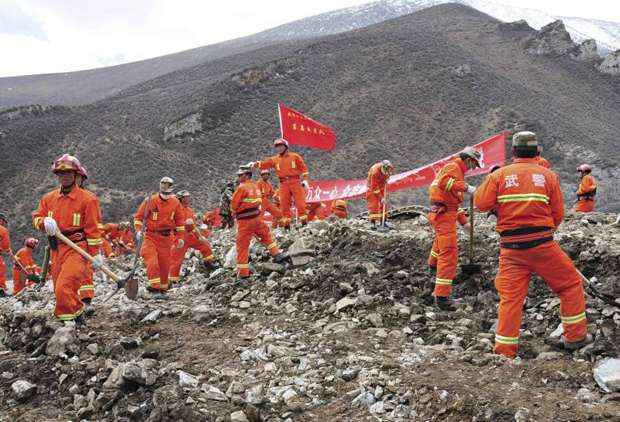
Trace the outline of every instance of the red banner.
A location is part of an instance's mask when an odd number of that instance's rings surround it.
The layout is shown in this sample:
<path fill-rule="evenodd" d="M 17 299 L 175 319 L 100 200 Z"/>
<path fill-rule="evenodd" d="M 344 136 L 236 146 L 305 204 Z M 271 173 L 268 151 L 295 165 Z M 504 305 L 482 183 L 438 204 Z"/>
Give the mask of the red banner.
<path fill-rule="evenodd" d="M 305 147 L 326 150 L 332 150 L 335 146 L 336 138 L 335 134 L 331 128 L 315 121 L 292 109 L 278 103 L 279 116 L 282 138 L 286 140 L 291 144 L 299 145 Z"/>
<path fill-rule="evenodd" d="M 307 196 L 307 202 L 330 202 L 336 199 L 352 199 L 362 197 L 367 191 L 366 179 L 352 180 L 340 180 L 311 181 Z M 392 192 L 404 189 L 417 188 L 430 185 L 434 179 L 436 175 L 447 162 L 455 157 L 458 153 L 420 168 L 391 176 L 388 182 L 388 190 Z M 473 146 L 477 150 L 481 153 L 481 167 L 466 173 L 466 177 L 488 173 L 493 166 L 497 165 L 502 166 L 505 162 L 505 133 L 501 133 L 487 139 Z"/>

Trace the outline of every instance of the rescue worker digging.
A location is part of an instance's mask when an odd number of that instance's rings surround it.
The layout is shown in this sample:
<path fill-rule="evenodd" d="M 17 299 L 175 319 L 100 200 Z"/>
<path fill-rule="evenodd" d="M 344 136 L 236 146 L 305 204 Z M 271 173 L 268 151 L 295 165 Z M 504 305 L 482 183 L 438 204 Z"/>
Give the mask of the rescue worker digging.
<path fill-rule="evenodd" d="M 278 226 L 278 221 L 282 219 L 282 213 L 280 209 L 273 203 L 274 194 L 274 190 L 273 185 L 269 182 L 270 172 L 267 168 L 266 170 L 261 170 L 260 175 L 261 179 L 257 183 L 258 186 L 261 192 L 261 200 L 262 198 L 261 206 L 263 212 L 268 212 L 272 217 L 272 224 L 274 228 Z"/>
<path fill-rule="evenodd" d="M 341 219 L 347 219 L 348 217 L 348 212 L 347 201 L 340 199 L 332 201 L 332 208 L 333 214 L 337 217 Z"/>
<path fill-rule="evenodd" d="M 239 279 L 250 278 L 249 257 L 249 248 L 252 237 L 256 237 L 266 247 L 276 263 L 281 263 L 286 262 L 288 257 L 282 253 L 273 239 L 268 226 L 264 221 L 262 215 L 260 208 L 262 201 L 261 196 L 261 192 L 258 186 L 252 179 L 252 166 L 244 166 L 239 169 L 238 174 L 239 184 L 233 195 L 231 202 L 231 209 L 236 220 L 237 228 L 236 240 L 237 262 L 237 274 Z"/>
<path fill-rule="evenodd" d="M 39 277 L 41 269 L 36 264 L 33 257 L 33 252 L 36 248 L 39 242 L 36 238 L 27 238 L 24 242 L 24 247 L 17 251 L 15 258 L 16 262 L 13 268 L 13 281 L 14 285 L 13 290 L 13 295 L 16 295 L 24 289 L 42 281 Z"/>
<path fill-rule="evenodd" d="M 281 226 L 288 229 L 290 227 L 292 216 L 291 206 L 293 202 L 297 210 L 299 220 L 303 226 L 307 223 L 307 215 L 305 198 L 308 187 L 308 168 L 300 155 L 289 151 L 289 145 L 287 141 L 283 139 L 278 139 L 274 141 L 274 145 L 278 154 L 252 165 L 258 165 L 261 170 L 275 168 L 276 174 L 279 179 L 279 195 L 282 217 L 279 222 Z"/>
<path fill-rule="evenodd" d="M 6 277 L 6 266 L 2 254 L 9 256 L 11 248 L 10 239 L 9 233 L 7 228 L 6 228 L 8 221 L 7 217 L 4 214 L 0 213 L 0 297 L 7 296 Z"/>
<path fill-rule="evenodd" d="M 387 160 L 383 160 L 382 162 L 374 164 L 369 171 L 367 179 L 367 191 L 366 196 L 369 219 L 373 228 L 384 220 L 384 210 L 387 214 L 387 207 L 384 207 L 384 204 L 387 185 L 389 178 L 394 169 L 393 165 Z"/>
<path fill-rule="evenodd" d="M 453 310 L 454 308 L 449 298 L 452 288 L 452 283 L 456 275 L 458 260 L 458 247 L 456 223 L 458 218 L 458 209 L 463 200 L 465 191 L 472 194 L 476 189 L 465 182 L 465 174 L 467 170 L 479 167 L 480 153 L 471 147 L 467 147 L 454 159 L 443 167 L 436 176 L 429 189 L 429 196 L 431 207 L 428 219 L 435 232 L 435 238 L 433 244 L 433 249 L 436 254 L 436 274 L 434 292 L 436 306 L 445 310 Z M 433 263 L 429 258 L 429 264 Z"/>
<path fill-rule="evenodd" d="M 592 169 L 590 165 L 586 164 L 582 164 L 577 169 L 580 175 L 581 180 L 577 192 L 577 202 L 575 207 L 575 211 L 585 213 L 594 211 L 595 205 L 594 199 L 596 194 L 597 186 L 595 179 L 591 174 Z"/>
<path fill-rule="evenodd" d="M 101 233 L 98 227 L 98 204 L 94 196 L 76 185 L 77 176 L 81 166 L 76 157 L 65 154 L 56 160 L 52 166 L 52 171 L 57 175 L 60 187 L 44 195 L 40 201 L 38 209 L 32 213 L 34 229 L 43 231 L 50 237 L 52 252 L 51 256 L 52 268 L 52 276 L 56 301 L 54 315 L 62 321 L 75 321 L 80 324 L 84 322 L 82 315 L 84 306 L 77 293 L 82 281 L 88 278 L 89 262 L 68 246 L 56 240 L 54 236 L 60 232 L 94 257 L 93 268 L 98 270 L 103 264 L 103 258 L 99 253 L 102 243 Z"/>
<path fill-rule="evenodd" d="M 203 259 L 203 264 L 207 272 L 210 272 L 216 268 L 214 265 L 214 256 L 210 245 L 207 239 L 209 234 L 205 227 L 201 232 L 196 225 L 197 220 L 194 212 L 191 207 L 191 194 L 186 190 L 181 190 L 176 195 L 181 204 L 185 228 L 185 232 L 177 235 L 178 238 L 184 239 L 184 246 L 172 249 L 172 261 L 169 280 L 173 283 L 179 281 L 181 269 L 185 255 L 188 249 L 191 248 L 200 252 Z"/>
<path fill-rule="evenodd" d="M 537 138 L 533 132 L 518 132 L 513 137 L 513 163 L 498 170 L 488 176 L 476 191 L 474 198 L 476 207 L 482 211 L 497 209 L 497 230 L 500 235 L 499 270 L 495 280 L 495 285 L 500 297 L 494 352 L 512 358 L 517 355 L 524 300 L 527 295 L 531 274 L 535 273 L 542 277 L 551 290 L 560 297 L 560 315 L 564 332 L 562 343 L 566 349 L 575 350 L 591 342 L 592 338 L 587 332 L 584 291 L 581 278 L 570 259 L 553 239 L 554 232 L 564 218 L 564 204 L 558 176 L 552 171 L 537 165 L 536 154 Z"/>
<path fill-rule="evenodd" d="M 173 180 L 169 177 L 163 177 L 160 182 L 159 192 L 144 200 L 134 215 L 134 226 L 139 240 L 140 232 L 144 223 L 146 228 L 140 253 L 144 261 L 149 285 L 146 289 L 155 294 L 155 298 L 163 298 L 169 287 L 169 276 L 171 265 L 171 258 L 174 236 L 174 232 L 180 234 L 185 232 L 184 211 L 179 201 L 172 192 Z M 183 248 L 184 244 L 183 238 L 179 237 L 176 241 L 176 248 Z"/>

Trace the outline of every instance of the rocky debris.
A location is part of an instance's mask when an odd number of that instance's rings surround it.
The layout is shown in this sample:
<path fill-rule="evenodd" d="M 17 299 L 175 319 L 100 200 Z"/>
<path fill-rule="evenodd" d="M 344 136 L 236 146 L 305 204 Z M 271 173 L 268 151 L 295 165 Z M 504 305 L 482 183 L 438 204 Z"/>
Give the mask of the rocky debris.
<path fill-rule="evenodd" d="M 15 397 L 19 401 L 23 401 L 28 399 L 37 393 L 37 385 L 33 384 L 26 380 L 17 380 L 11 384 L 11 388 Z"/>
<path fill-rule="evenodd" d="M 243 411 L 236 411 L 230 414 L 230 421 L 233 422 L 250 422 Z"/>
<path fill-rule="evenodd" d="M 468 64 L 463 64 L 454 68 L 452 71 L 453 74 L 461 78 L 471 74 L 472 72 L 471 66 Z"/>
<path fill-rule="evenodd" d="M 620 50 L 617 50 L 609 54 L 608 54 L 598 67 L 598 69 L 600 72 L 612 75 L 620 75 Z"/>
<path fill-rule="evenodd" d="M 54 334 L 47 343 L 46 350 L 46 354 L 50 356 L 57 356 L 66 357 L 68 353 L 75 354 L 79 354 L 79 346 L 77 343 L 77 338 L 75 328 L 72 326 L 62 326 L 56 330 Z"/>
<path fill-rule="evenodd" d="M 130 303 L 120 294 L 103 305 L 95 299 L 96 313 L 86 330 L 78 329 L 64 354 L 30 356 L 42 345 L 46 346 L 59 328 L 50 316 L 53 303 L 43 301 L 45 296 L 15 308 L 10 299 L 0 302 L 0 333 L 8 349 L 0 353 L 0 383 L 7 392 L 15 380 L 26 379 L 36 370 L 39 375 L 36 400 L 18 402 L 11 393 L 12 406 L 26 412 L 30 403 L 53 403 L 64 419 L 117 420 L 226 420 L 233 417 L 247 421 L 312 419 L 401 421 L 408 420 L 555 420 L 569 413 L 576 419 L 607 420 L 619 408 L 613 391 L 598 386 L 596 378 L 607 359 L 617 359 L 617 335 L 620 324 L 620 307 L 588 294 L 586 312 L 594 343 L 572 354 L 556 348 L 561 332 L 559 301 L 538 277 L 533 278 L 524 308 L 519 358 L 513 361 L 492 354 L 498 297 L 493 287 L 498 251 L 493 220 L 477 217 L 478 256 L 483 272 L 469 277 L 458 272 L 453 288 L 458 310 L 449 313 L 436 310 L 426 287 L 430 279 L 425 265 L 433 235 L 425 219 L 407 214 L 389 234 L 370 231 L 362 220 L 322 222 L 275 235 L 284 249 L 313 251 L 306 265 L 279 271 L 263 271 L 241 286 L 236 284 L 234 270 L 221 273 L 208 283 L 190 262 L 183 282 L 169 292 L 169 300 L 162 304 L 146 297 Z M 599 292 L 612 296 L 617 293 L 620 267 L 620 229 L 611 225 L 617 216 L 595 213 L 586 216 L 569 214 L 555 237 Z M 211 245 L 220 256 L 235 242 L 230 232 L 215 231 Z M 250 255 L 255 269 L 271 259 L 259 244 Z M 96 284 L 101 298 L 111 287 L 103 282 Z M 0 400 L 0 412 L 12 411 L 6 401 Z M 149 314 L 158 315 L 150 323 L 139 323 Z M 535 395 L 540 406 L 530 406 Z M 47 302 L 46 317 L 40 315 Z"/>
<path fill-rule="evenodd" d="M 194 113 L 169 124 L 164 127 L 164 141 L 168 141 L 174 138 L 179 138 L 190 135 L 194 135 L 202 130 L 201 115 L 200 113 Z"/>
<path fill-rule="evenodd" d="M 598 363 L 593 372 L 594 379 L 600 387 L 602 389 L 606 392 L 620 392 L 620 359 L 614 358 L 607 358 Z"/>
<path fill-rule="evenodd" d="M 537 55 L 551 55 L 558 56 L 563 55 L 570 51 L 574 48 L 574 44 L 571 39 L 570 35 L 566 30 L 564 23 L 560 20 L 556 20 L 543 27 L 534 35 L 528 38 L 525 42 L 526 51 L 530 54 Z"/>
<path fill-rule="evenodd" d="M 162 312 L 159 308 L 148 313 L 141 321 L 143 323 L 151 323 L 156 321 L 161 317 L 162 313 Z"/>
<path fill-rule="evenodd" d="M 596 41 L 593 39 L 587 39 L 580 44 L 575 46 L 570 53 L 571 58 L 580 61 L 600 61 L 601 59 L 598 53 Z"/>

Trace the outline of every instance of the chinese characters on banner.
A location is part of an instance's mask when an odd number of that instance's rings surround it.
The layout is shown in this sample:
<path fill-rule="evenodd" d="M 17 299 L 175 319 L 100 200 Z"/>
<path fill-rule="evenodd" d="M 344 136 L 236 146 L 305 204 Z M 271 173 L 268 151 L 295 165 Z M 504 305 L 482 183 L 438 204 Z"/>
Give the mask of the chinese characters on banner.
<path fill-rule="evenodd" d="M 281 132 L 282 137 L 292 145 L 298 145 L 309 148 L 328 150 L 332 150 L 335 146 L 336 136 L 331 128 L 315 121 L 292 109 L 278 103 Z"/>
<path fill-rule="evenodd" d="M 366 193 L 366 178 L 356 180 L 328 180 L 311 182 L 307 195 L 307 202 L 330 202 L 336 199 L 353 199 L 361 197 Z M 406 189 L 423 187 L 431 184 L 435 176 L 446 163 L 458 154 L 450 156 L 420 168 L 391 176 L 388 182 L 388 188 L 390 192 Z M 481 153 L 481 168 L 467 172 L 466 176 L 471 176 L 488 173 L 493 166 L 497 165 L 502 166 L 505 162 L 505 133 L 500 133 L 472 146 Z"/>

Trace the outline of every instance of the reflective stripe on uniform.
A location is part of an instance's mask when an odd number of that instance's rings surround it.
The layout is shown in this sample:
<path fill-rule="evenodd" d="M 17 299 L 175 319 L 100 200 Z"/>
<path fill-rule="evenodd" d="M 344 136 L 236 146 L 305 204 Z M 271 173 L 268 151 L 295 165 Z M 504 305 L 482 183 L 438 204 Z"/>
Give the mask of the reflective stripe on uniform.
<path fill-rule="evenodd" d="M 98 229 L 102 230 L 104 229 L 104 225 L 100 223 L 98 223 L 97 226 Z"/>
<path fill-rule="evenodd" d="M 435 284 L 440 285 L 452 285 L 452 280 L 448 279 L 446 279 L 436 278 L 435 283 Z"/>
<path fill-rule="evenodd" d="M 430 255 L 433 257 L 437 258 L 439 256 L 438 253 L 432 250 L 431 249 Z"/>
<path fill-rule="evenodd" d="M 561 316 L 561 319 L 562 323 L 567 324 L 575 324 L 585 320 L 586 316 L 585 312 L 572 316 Z"/>
<path fill-rule="evenodd" d="M 249 269 L 249 264 L 237 264 L 237 268 L 240 269 Z"/>
<path fill-rule="evenodd" d="M 43 217 L 35 217 L 33 221 L 33 224 L 34 228 L 38 230 L 40 226 L 43 219 Z"/>
<path fill-rule="evenodd" d="M 87 238 L 87 244 L 90 246 L 97 246 L 103 244 L 103 240 L 100 238 Z"/>
<path fill-rule="evenodd" d="M 81 218 L 81 214 L 77 213 L 73 213 L 72 216 L 72 225 L 78 227 L 76 226 L 80 226 Z"/>
<path fill-rule="evenodd" d="M 80 291 L 85 291 L 94 290 L 94 285 L 83 285 L 77 290 Z"/>
<path fill-rule="evenodd" d="M 155 284 L 159 284 L 161 280 L 159 279 L 161 278 L 156 278 L 152 279 L 149 279 L 149 282 L 152 287 Z"/>
<path fill-rule="evenodd" d="M 267 246 L 268 249 L 276 248 L 277 247 L 277 243 L 275 242 L 272 243 Z"/>
<path fill-rule="evenodd" d="M 83 312 L 83 308 L 77 312 L 73 314 L 62 314 L 57 316 L 58 319 L 62 321 L 69 321 L 74 319 L 78 317 Z"/>
<path fill-rule="evenodd" d="M 214 256 L 212 255 L 210 255 L 206 257 L 202 260 L 208 262 L 209 262 L 213 260 L 214 260 Z"/>
<path fill-rule="evenodd" d="M 384 215 L 382 214 L 369 214 L 369 217 L 372 218 L 380 218 Z"/>
<path fill-rule="evenodd" d="M 263 201 L 259 198 L 244 198 L 242 201 L 242 202 L 247 203 L 259 203 Z"/>
<path fill-rule="evenodd" d="M 496 333 L 495 338 L 496 343 L 511 345 L 516 345 L 520 342 L 518 337 L 512 337 L 502 336 Z"/>
<path fill-rule="evenodd" d="M 446 184 L 445 191 L 450 191 L 452 188 L 455 181 L 455 179 L 453 178 L 449 178 L 447 183 Z"/>
<path fill-rule="evenodd" d="M 548 195 L 531 193 L 532 194 L 522 194 L 502 195 L 497 197 L 498 203 L 517 202 L 526 202 L 531 201 L 549 203 L 549 199 Z"/>
<path fill-rule="evenodd" d="M 183 232 L 185 231 L 185 227 L 183 226 L 178 226 L 174 229 L 178 232 Z"/>

